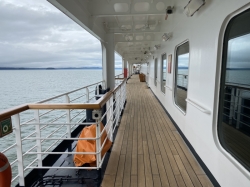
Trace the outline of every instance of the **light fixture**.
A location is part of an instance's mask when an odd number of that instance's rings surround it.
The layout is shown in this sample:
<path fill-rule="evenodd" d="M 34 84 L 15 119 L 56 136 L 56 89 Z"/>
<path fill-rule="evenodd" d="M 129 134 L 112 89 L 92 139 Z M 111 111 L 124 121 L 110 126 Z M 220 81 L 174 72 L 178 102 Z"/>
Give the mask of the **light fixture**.
<path fill-rule="evenodd" d="M 154 48 L 156 50 L 157 50 L 162 46 L 160 45 L 155 45 Z"/>
<path fill-rule="evenodd" d="M 190 0 L 186 6 L 184 8 L 186 15 L 189 17 L 193 16 L 205 3 L 205 0 Z"/>
<path fill-rule="evenodd" d="M 173 13 L 173 11 L 174 7 L 168 6 L 166 10 L 166 14 L 165 19 L 166 21 L 168 19 L 168 15 Z"/>
<path fill-rule="evenodd" d="M 170 33 L 164 33 L 164 35 L 162 37 L 162 41 L 166 41 L 170 39 L 171 35 Z"/>

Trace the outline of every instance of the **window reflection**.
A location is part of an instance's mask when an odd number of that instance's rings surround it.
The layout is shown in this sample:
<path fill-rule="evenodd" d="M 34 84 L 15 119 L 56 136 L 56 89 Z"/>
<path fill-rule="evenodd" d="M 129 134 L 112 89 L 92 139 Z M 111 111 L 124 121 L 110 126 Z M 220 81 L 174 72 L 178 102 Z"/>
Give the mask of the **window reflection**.
<path fill-rule="evenodd" d="M 189 63 L 189 45 L 188 41 L 177 48 L 176 56 L 177 58 L 175 69 L 175 102 L 185 113 L 186 109 L 186 102 L 188 86 L 188 81 Z"/>
<path fill-rule="evenodd" d="M 162 67 L 161 82 L 161 90 L 164 94 L 165 92 L 166 78 L 167 74 L 166 76 L 167 71 L 167 67 L 166 54 L 163 54 L 162 57 Z"/>
<path fill-rule="evenodd" d="M 226 43 L 224 51 L 223 65 L 220 101 L 220 107 L 218 125 L 219 138 L 222 146 L 244 166 L 249 170 L 250 170 L 250 97 L 250 34 L 246 34 L 246 29 L 250 33 L 250 28 L 243 27 L 250 20 L 250 13 L 249 11 L 232 20 L 229 25 L 230 29 L 228 29 L 225 39 Z"/>
<path fill-rule="evenodd" d="M 158 66 L 157 57 L 155 60 L 155 64 L 154 68 L 155 72 L 155 76 L 154 81 L 156 87 L 157 85 L 157 70 Z"/>

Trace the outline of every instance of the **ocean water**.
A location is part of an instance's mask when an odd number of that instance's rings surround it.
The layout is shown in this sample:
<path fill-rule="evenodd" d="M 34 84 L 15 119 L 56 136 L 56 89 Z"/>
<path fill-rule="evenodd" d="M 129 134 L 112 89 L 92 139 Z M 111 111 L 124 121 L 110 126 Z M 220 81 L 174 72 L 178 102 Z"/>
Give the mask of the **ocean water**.
<path fill-rule="evenodd" d="M 28 103 L 32 103 L 36 102 L 79 88 L 98 82 L 102 80 L 102 70 L 6 70 L 0 70 L 0 112 L 7 109 L 23 104 Z M 14 133 L 0 139 L 0 152 L 9 146 L 15 143 Z M 21 122 L 26 121 L 34 116 L 34 112 L 24 112 L 21 116 Z M 11 150 L 5 153 L 11 163 L 16 159 L 16 155 L 15 150 Z M 22 127 L 22 137 L 26 136 L 36 129 L 32 127 Z M 23 145 L 23 152 L 27 151 L 35 142 L 31 140 L 27 140 Z M 42 137 L 46 136 L 58 127 L 51 127 L 43 131 Z M 26 155 L 24 158 L 24 162 L 26 166 L 30 163 L 30 160 L 34 159 L 34 156 Z M 51 141 L 47 141 L 43 143 L 43 151 L 47 147 L 51 145 Z M 13 171 L 13 176 L 17 175 L 17 168 L 14 164 Z M 60 134 L 65 133 L 67 127 L 63 128 L 57 133 Z M 115 75 L 123 73 L 121 72 L 123 71 L 119 69 L 115 71 Z M 50 114 L 56 116 L 60 113 L 57 111 L 56 113 Z M 45 116 L 42 120 L 46 121 L 49 118 Z"/>

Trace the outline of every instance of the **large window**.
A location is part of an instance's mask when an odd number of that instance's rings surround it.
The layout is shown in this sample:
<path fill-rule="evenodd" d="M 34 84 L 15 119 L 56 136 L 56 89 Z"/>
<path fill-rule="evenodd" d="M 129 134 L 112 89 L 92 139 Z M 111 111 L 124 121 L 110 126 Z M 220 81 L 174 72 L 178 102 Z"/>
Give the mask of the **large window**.
<path fill-rule="evenodd" d="M 232 19 L 229 23 L 227 27 L 224 39 L 222 65 L 219 108 L 218 123 L 218 132 L 221 145 L 247 169 L 250 171 L 250 23 L 249 25 L 250 17 L 250 9 Z"/>
<path fill-rule="evenodd" d="M 167 71 L 167 67 L 166 54 L 163 54 L 162 57 L 161 68 L 162 66 L 161 79 L 161 90 L 164 94 L 165 92 L 166 79 Z"/>
<path fill-rule="evenodd" d="M 176 105 L 183 111 L 186 112 L 186 102 L 188 86 L 188 82 L 189 66 L 189 42 L 186 42 L 177 47 L 176 54 L 175 73 L 175 81 L 174 96 Z"/>
<path fill-rule="evenodd" d="M 156 57 L 154 64 L 154 72 L 155 76 L 154 74 L 154 81 L 156 87 L 157 85 L 157 72 L 158 64 L 157 59 Z"/>

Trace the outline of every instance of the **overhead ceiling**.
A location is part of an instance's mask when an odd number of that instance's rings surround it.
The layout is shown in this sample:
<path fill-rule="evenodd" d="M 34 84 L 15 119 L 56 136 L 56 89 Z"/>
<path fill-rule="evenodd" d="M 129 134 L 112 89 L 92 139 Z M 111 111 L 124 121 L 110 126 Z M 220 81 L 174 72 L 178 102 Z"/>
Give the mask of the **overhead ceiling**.
<path fill-rule="evenodd" d="M 64 0 L 48 0 L 72 18 L 73 15 L 80 22 L 84 23 L 86 29 L 91 32 L 102 40 L 102 36 L 108 33 L 114 33 L 115 45 L 115 49 L 121 56 L 134 63 L 139 63 L 145 61 L 145 58 L 154 52 L 154 46 L 162 43 L 162 35 L 167 32 L 167 22 L 171 22 L 171 16 L 169 16 L 168 20 L 165 20 L 166 13 L 166 9 L 168 6 L 172 6 L 172 1 L 168 0 L 145 0 L 147 1 L 139 0 L 70 0 L 72 1 Z"/>

